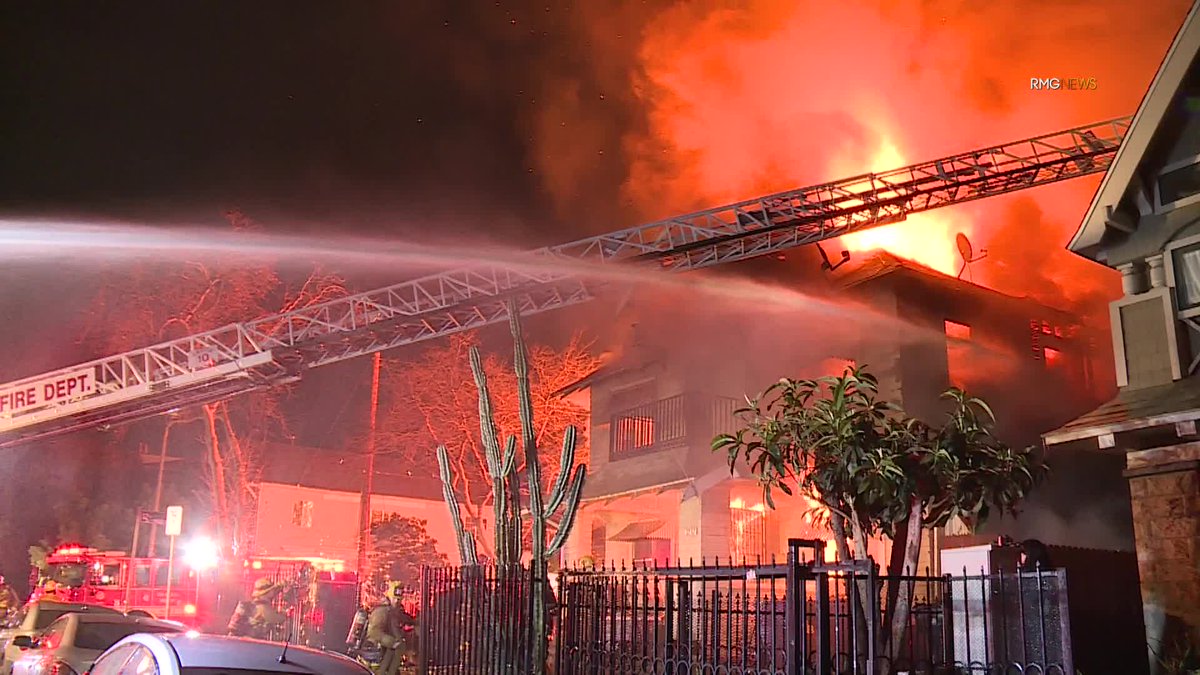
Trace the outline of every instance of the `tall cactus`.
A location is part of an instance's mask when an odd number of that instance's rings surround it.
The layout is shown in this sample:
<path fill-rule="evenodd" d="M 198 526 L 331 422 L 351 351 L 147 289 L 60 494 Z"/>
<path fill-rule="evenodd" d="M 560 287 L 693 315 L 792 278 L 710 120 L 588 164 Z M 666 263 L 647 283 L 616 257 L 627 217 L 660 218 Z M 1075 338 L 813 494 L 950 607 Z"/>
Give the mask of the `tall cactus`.
<path fill-rule="evenodd" d="M 511 301 L 508 305 L 510 330 L 514 343 L 514 366 L 518 389 L 521 442 L 527 477 L 532 535 L 531 568 L 534 577 L 533 608 L 534 672 L 539 675 L 544 671 L 548 645 L 546 606 L 549 561 L 564 545 L 574 524 L 586 478 L 586 466 L 575 464 L 577 433 L 573 427 L 566 428 L 560 459 L 560 469 L 547 497 L 543 492 L 541 460 L 535 430 L 529 367 L 518 308 Z M 522 561 L 523 512 L 516 463 L 516 436 L 510 436 L 504 447 L 500 446 L 491 397 L 478 349 L 471 348 L 470 363 L 479 397 L 480 430 L 492 486 L 496 564 L 506 567 Z M 465 528 L 452 486 L 453 477 L 445 447 L 440 446 L 437 453 L 444 496 L 450 511 L 464 565 L 478 565 L 478 556 L 474 538 Z M 547 522 L 558 515 L 560 519 L 554 536 L 547 542 Z"/>

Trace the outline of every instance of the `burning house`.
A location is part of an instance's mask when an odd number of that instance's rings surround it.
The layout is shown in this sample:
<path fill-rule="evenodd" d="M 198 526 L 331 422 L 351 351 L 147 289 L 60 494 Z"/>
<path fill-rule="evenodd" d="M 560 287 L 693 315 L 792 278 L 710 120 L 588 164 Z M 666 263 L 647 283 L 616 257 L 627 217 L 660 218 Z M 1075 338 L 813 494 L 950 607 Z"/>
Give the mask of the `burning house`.
<path fill-rule="evenodd" d="M 1121 271 L 1124 295 L 1110 306 L 1118 394 L 1108 402 L 1043 437 L 1050 449 L 1080 447 L 1123 459 L 1130 490 L 1147 635 L 1156 654 L 1200 638 L 1200 471 L 1200 437 L 1196 434 L 1200 413 L 1200 201 L 1200 19 L 1193 7 L 1139 108 L 1129 132 L 1069 247 L 1072 252 Z"/>
<path fill-rule="evenodd" d="M 673 358 L 671 349 L 635 348 L 568 390 L 587 390 L 591 400 L 591 471 L 578 521 L 564 556 L 567 562 L 583 559 L 641 561 L 736 559 L 784 555 L 787 537 L 830 538 L 812 525 L 811 506 L 804 497 L 777 498 L 777 509 L 766 508 L 758 483 L 709 449 L 713 435 L 730 429 L 745 395 L 782 375 L 813 376 L 836 373 L 851 361 L 866 364 L 881 379 L 882 394 L 916 416 L 934 420 L 942 414 L 940 395 L 952 382 L 994 401 L 1003 437 L 1011 443 L 1036 444 L 1039 431 L 1055 427 L 1101 399 L 1107 385 L 1094 353 L 1097 338 L 1074 317 L 1025 298 L 1009 296 L 887 254 L 877 254 L 832 277 L 836 296 L 904 326 L 904 330 L 862 330 L 858 334 L 826 342 L 817 358 L 780 354 L 744 354 L 735 359 L 711 359 L 702 368 Z M 1084 500 L 1065 505 L 1050 489 L 1042 507 L 1064 513 L 1065 518 L 1096 505 Z M 1022 521 L 999 524 L 1013 536 L 1037 536 L 1038 520 Z M 1118 492 L 1122 487 L 1119 468 L 1110 461 L 1101 471 Z M 934 536 L 921 565 L 937 568 L 939 537 Z M 876 541 L 868 549 L 882 563 L 889 553 L 886 541 Z M 970 542 L 951 528 L 947 544 Z M 1069 467 L 1080 459 L 1063 457 Z"/>

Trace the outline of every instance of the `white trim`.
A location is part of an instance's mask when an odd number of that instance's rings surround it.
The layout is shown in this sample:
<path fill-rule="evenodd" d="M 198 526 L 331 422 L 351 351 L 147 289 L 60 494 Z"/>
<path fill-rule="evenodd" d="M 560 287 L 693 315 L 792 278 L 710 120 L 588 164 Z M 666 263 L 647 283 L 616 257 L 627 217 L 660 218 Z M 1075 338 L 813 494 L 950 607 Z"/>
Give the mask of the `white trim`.
<path fill-rule="evenodd" d="M 1128 386 L 1129 382 L 1123 330 L 1123 324 L 1120 311 L 1123 306 L 1131 304 L 1138 296 L 1128 296 L 1110 303 L 1110 316 L 1112 335 L 1112 342 L 1114 353 L 1114 362 L 1117 386 L 1122 388 Z"/>
<path fill-rule="evenodd" d="M 1141 102 L 1122 143 L 1090 205 L 1086 215 L 1068 245 L 1068 250 L 1078 252 L 1085 251 L 1100 244 L 1106 229 L 1107 206 L 1115 207 L 1124 197 L 1157 129 L 1162 123 L 1192 62 L 1200 49 L 1200 22 L 1196 19 L 1200 11 L 1200 1 L 1193 5 L 1175 37 L 1152 82 Z"/>

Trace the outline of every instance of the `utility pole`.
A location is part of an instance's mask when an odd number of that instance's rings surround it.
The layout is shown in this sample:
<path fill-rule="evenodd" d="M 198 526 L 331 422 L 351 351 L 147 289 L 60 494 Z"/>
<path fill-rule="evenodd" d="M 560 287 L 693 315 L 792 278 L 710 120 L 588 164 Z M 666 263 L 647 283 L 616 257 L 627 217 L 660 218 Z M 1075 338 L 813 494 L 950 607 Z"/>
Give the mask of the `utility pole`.
<path fill-rule="evenodd" d="M 373 493 L 373 481 L 375 469 L 377 424 L 381 368 L 381 353 L 375 352 L 373 361 L 371 399 L 369 415 L 369 433 L 367 441 L 366 465 L 360 500 L 360 528 L 358 546 L 358 561 L 357 568 L 360 605 L 362 600 L 364 582 L 367 576 L 367 569 L 369 565 L 371 525 L 371 497 Z"/>
<path fill-rule="evenodd" d="M 153 512 L 157 514 L 161 511 L 161 505 L 165 465 L 167 460 L 168 442 L 173 421 L 168 419 L 164 430 L 158 463 L 156 489 L 153 507 Z M 157 528 L 151 528 L 148 545 L 148 557 L 156 558 L 156 540 Z"/>

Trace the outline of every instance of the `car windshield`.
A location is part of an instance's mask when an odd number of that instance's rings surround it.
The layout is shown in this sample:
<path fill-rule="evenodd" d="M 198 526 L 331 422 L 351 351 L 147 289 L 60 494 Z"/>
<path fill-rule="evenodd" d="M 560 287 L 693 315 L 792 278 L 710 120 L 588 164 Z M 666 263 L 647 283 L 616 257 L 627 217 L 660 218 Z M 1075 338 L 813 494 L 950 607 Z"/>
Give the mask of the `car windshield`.
<path fill-rule="evenodd" d="M 75 647 L 81 649 L 102 651 L 107 649 L 120 640 L 130 635 L 141 633 L 161 633 L 178 632 L 179 628 L 162 626 L 125 623 L 88 622 L 79 624 L 75 637 Z"/>
<path fill-rule="evenodd" d="M 47 574 L 48 578 L 59 584 L 74 588 L 83 585 L 87 574 L 88 567 L 81 563 L 57 563 L 50 566 Z"/>

